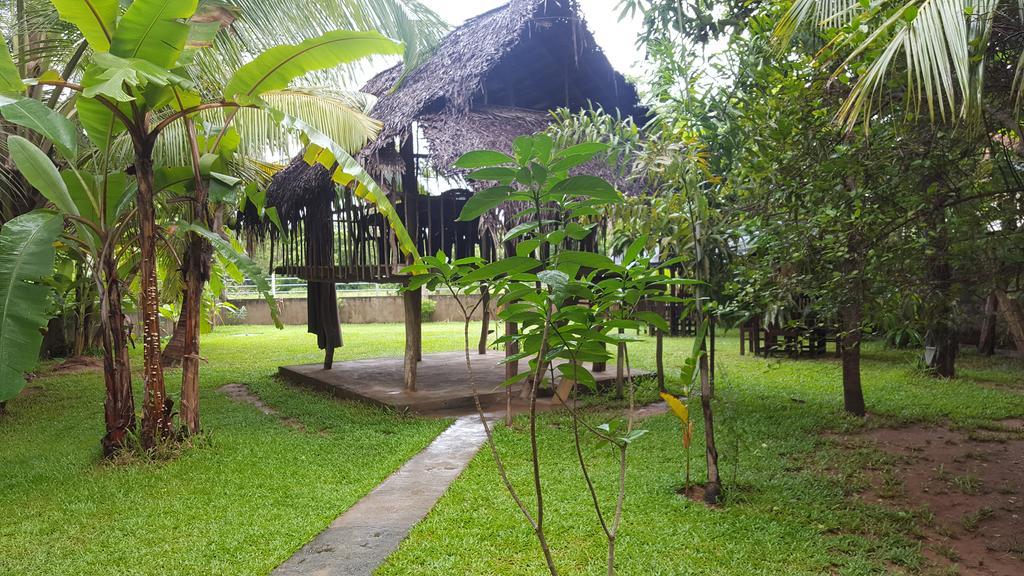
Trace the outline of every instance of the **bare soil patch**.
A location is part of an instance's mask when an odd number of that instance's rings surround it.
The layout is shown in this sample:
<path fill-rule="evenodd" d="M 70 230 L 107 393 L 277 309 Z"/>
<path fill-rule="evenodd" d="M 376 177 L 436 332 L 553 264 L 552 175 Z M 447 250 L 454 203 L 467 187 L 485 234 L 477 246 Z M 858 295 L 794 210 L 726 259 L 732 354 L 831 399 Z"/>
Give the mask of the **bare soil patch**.
<path fill-rule="evenodd" d="M 874 477 L 873 487 L 859 496 L 865 500 L 912 510 L 927 510 L 920 534 L 923 552 L 930 565 L 926 573 L 989 576 L 1024 576 L 1024 419 L 1000 421 L 997 425 L 969 431 L 919 425 L 900 428 L 880 428 L 860 434 L 859 438 L 870 440 L 881 450 L 895 457 L 893 467 Z"/>
<path fill-rule="evenodd" d="M 52 368 L 51 372 L 55 374 L 69 374 L 92 371 L 102 371 L 104 368 L 103 359 L 98 357 L 90 356 L 80 356 L 68 358 Z"/>
<path fill-rule="evenodd" d="M 226 395 L 234 401 L 251 405 L 261 412 L 266 415 L 275 417 L 281 421 L 281 423 L 290 428 L 304 432 L 308 431 L 304 425 L 296 419 L 285 416 L 275 409 L 265 403 L 244 384 L 229 384 L 218 388 L 220 392 Z"/>

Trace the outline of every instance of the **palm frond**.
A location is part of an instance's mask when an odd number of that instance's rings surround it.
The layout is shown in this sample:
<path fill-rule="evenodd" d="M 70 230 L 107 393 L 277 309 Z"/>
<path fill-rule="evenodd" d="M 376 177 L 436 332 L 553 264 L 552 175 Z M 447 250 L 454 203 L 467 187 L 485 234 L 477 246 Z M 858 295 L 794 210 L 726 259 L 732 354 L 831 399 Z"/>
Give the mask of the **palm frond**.
<path fill-rule="evenodd" d="M 367 115 L 366 111 L 372 104 L 373 96 L 315 87 L 298 87 L 266 93 L 263 97 L 271 106 L 314 127 L 351 151 L 359 150 L 379 132 L 381 124 Z M 297 135 L 283 127 L 279 122 L 262 110 L 242 109 L 234 116 L 233 125 L 241 138 L 238 154 L 244 158 L 286 160 L 303 149 Z M 162 134 L 154 150 L 154 157 L 164 165 L 185 166 L 191 162 L 186 131 L 183 123 L 177 122 L 168 127 Z M 225 113 L 219 109 L 201 113 L 203 125 L 220 127 L 226 121 Z M 124 137 L 115 148 L 126 162 L 131 151 L 130 143 Z"/>
<path fill-rule="evenodd" d="M 240 65 L 267 49 L 280 44 L 295 44 L 337 29 L 374 30 L 406 44 L 406 60 L 414 60 L 431 51 L 447 31 L 447 25 L 431 10 L 417 0 L 307 0 L 303 2 L 281 2 L 277 0 L 216 0 L 238 17 L 227 30 L 222 32 L 211 49 L 200 52 L 196 60 L 196 78 L 209 94 L 219 94 L 222 85 Z M 335 71 L 311 75 L 305 81 L 342 86 L 351 84 L 365 64 L 357 63 Z"/>

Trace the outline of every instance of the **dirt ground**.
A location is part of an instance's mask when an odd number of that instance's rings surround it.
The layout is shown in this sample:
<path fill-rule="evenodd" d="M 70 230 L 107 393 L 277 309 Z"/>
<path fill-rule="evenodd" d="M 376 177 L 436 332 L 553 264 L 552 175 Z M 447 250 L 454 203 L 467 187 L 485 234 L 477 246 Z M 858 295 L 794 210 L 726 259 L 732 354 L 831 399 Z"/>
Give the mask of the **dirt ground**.
<path fill-rule="evenodd" d="M 927 509 L 931 513 L 921 527 L 922 551 L 928 562 L 925 574 L 958 574 L 966 576 L 1024 576 L 1024 419 L 1005 420 L 990 428 L 965 431 L 926 426 L 875 429 L 857 436 L 875 443 L 878 448 L 895 457 L 893 468 L 876 477 L 873 488 L 860 495 L 862 499 L 913 510 Z"/>

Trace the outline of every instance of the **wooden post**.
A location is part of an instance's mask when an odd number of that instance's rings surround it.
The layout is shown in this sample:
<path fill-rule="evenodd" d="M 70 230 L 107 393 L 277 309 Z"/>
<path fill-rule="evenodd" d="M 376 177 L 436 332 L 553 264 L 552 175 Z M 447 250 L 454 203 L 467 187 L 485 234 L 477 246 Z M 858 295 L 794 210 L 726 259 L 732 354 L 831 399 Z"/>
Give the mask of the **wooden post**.
<path fill-rule="evenodd" d="M 415 340 L 416 336 L 416 331 L 415 326 L 417 319 L 415 312 L 417 305 L 417 300 L 414 292 L 404 292 L 403 297 L 405 324 L 405 334 L 404 379 L 405 389 L 410 392 L 416 391 L 417 367 L 418 361 L 416 344 Z"/>
<path fill-rule="evenodd" d="M 746 339 L 747 337 L 746 322 L 742 322 L 739 327 L 740 343 L 740 356 L 745 356 L 746 348 Z"/>
<path fill-rule="evenodd" d="M 607 362 L 594 362 L 592 365 L 592 371 L 596 373 L 604 373 L 607 369 Z M 601 343 L 601 347 L 605 349 L 608 347 L 605 343 Z"/>
<path fill-rule="evenodd" d="M 405 386 L 407 391 L 415 391 L 416 385 L 417 364 L 422 358 L 422 289 L 403 293 L 405 316 L 406 341 L 405 362 Z M 405 169 L 402 180 L 404 223 L 415 244 L 418 246 L 420 237 L 419 216 L 419 190 L 417 168 L 415 154 L 415 134 L 413 126 L 409 126 L 405 140 L 401 147 L 401 155 L 404 161 Z M 412 264 L 411 258 L 406 262 Z"/>

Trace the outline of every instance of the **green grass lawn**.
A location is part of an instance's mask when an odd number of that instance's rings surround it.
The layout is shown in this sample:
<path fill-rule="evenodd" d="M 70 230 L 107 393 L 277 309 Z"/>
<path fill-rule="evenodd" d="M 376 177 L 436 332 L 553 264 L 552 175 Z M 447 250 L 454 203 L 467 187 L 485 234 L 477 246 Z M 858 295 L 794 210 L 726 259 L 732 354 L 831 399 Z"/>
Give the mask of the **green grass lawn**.
<path fill-rule="evenodd" d="M 209 442 L 170 462 L 113 466 L 99 462 L 103 391 L 99 374 L 43 376 L 31 384 L 40 389 L 9 403 L 10 414 L 0 421 L 0 574 L 240 574 L 266 574 L 437 435 L 447 423 L 415 419 L 339 401 L 286 386 L 272 377 L 278 365 L 321 361 L 314 339 L 298 328 L 231 327 L 204 337 L 202 415 Z M 920 562 L 913 515 L 850 502 L 858 467 L 878 455 L 842 453 L 820 437 L 820 431 L 853 429 L 865 425 L 841 415 L 840 367 L 836 361 L 772 361 L 738 356 L 735 338 L 720 339 L 718 431 L 728 502 L 714 511 L 676 496 L 683 460 L 678 423 L 664 415 L 643 423 L 650 431 L 631 453 L 628 496 L 620 549 L 620 574 L 867 574 L 893 566 L 913 568 Z M 491 459 L 483 452 L 378 574 L 466 574 L 537 575 L 543 571 L 535 541 L 499 485 Z M 913 420 L 946 421 L 965 427 L 1024 413 L 1024 362 L 964 357 L 962 379 L 942 383 L 917 373 L 910 355 L 871 348 L 865 363 L 865 385 L 872 425 Z M 546 414 L 541 430 L 552 546 L 563 574 L 599 574 L 604 543 L 583 489 L 564 417 Z M 337 359 L 401 355 L 403 339 L 401 325 L 345 326 L 346 345 Z M 224 397 L 216 389 L 228 383 L 245 383 L 273 408 L 303 424 L 301 430 Z M 521 428 L 497 433 L 518 485 L 528 480 L 526 435 Z M 427 324 L 424 331 L 426 352 L 459 349 L 461 325 Z M 587 446 L 606 504 L 611 500 L 613 465 L 608 450 Z M 668 341 L 667 364 L 676 367 L 690 343 L 684 339 Z M 645 343 L 632 353 L 638 365 L 653 364 L 653 348 Z M 702 476 L 702 443 L 694 442 L 694 475 Z M 169 387 L 177 388 L 178 372 L 168 372 Z M 652 401 L 655 392 L 647 386 L 640 396 Z M 594 411 L 595 423 L 606 417 Z"/>
<path fill-rule="evenodd" d="M 1024 361 L 1001 358 L 993 360 L 967 355 L 961 360 L 962 379 L 939 382 L 917 371 L 913 354 L 867 348 L 864 369 L 865 392 L 872 415 L 865 424 L 842 414 L 839 361 L 780 361 L 738 356 L 738 339 L 725 337 L 720 342 L 717 413 L 718 448 L 727 494 L 726 505 L 714 510 L 675 495 L 682 482 L 683 455 L 679 423 L 668 415 L 651 418 L 642 425 L 651 431 L 636 444 L 630 456 L 629 490 L 619 544 L 619 573 L 625 575 L 720 575 L 877 574 L 919 570 L 922 561 L 918 541 L 912 537 L 919 519 L 915 514 L 855 502 L 850 496 L 866 481 L 863 468 L 878 465 L 882 455 L 876 451 L 842 452 L 819 433 L 915 421 L 930 421 L 970 427 L 1024 413 Z M 490 455 L 483 452 L 396 554 L 377 573 L 382 576 L 421 574 L 535 575 L 545 573 L 537 543 L 499 484 Z M 604 574 L 605 542 L 578 467 L 567 417 L 554 414 L 544 416 L 541 439 L 549 537 L 562 574 Z M 518 430 L 501 429 L 497 435 L 515 484 L 530 495 L 529 440 L 522 421 Z M 606 511 L 612 509 L 617 468 L 610 450 L 589 442 L 587 448 Z M 703 478 L 703 430 L 698 427 L 692 452 L 695 478 Z M 690 342 L 675 339 L 666 345 L 670 365 L 678 364 Z M 651 365 L 653 351 L 646 345 L 635 353 L 641 365 Z M 590 415 L 595 424 L 608 420 L 605 412 Z M 653 399 L 654 389 L 648 386 L 640 396 Z"/>
<path fill-rule="evenodd" d="M 31 384 L 42 389 L 9 403 L 9 414 L 0 423 L 0 575 L 81 575 L 148 574 L 156 575 L 267 574 L 436 436 L 447 423 L 409 418 L 332 399 L 285 386 L 272 377 L 279 364 L 323 361 L 314 338 L 293 327 L 281 332 L 263 327 L 222 328 L 204 338 L 201 410 L 211 445 L 187 451 L 183 457 L 172 462 L 116 467 L 99 463 L 99 440 L 103 433 L 103 385 L 98 373 L 43 377 Z M 401 326 L 366 326 L 346 330 L 341 359 L 401 354 Z M 215 390 L 227 383 L 245 383 L 276 409 L 304 424 L 305 432 L 283 426 L 279 419 L 227 399 Z M 427 349 L 449 349 L 457 345 L 456 336 L 438 324 L 426 327 Z M 168 371 L 168 386 L 176 397 L 180 371 Z"/>

